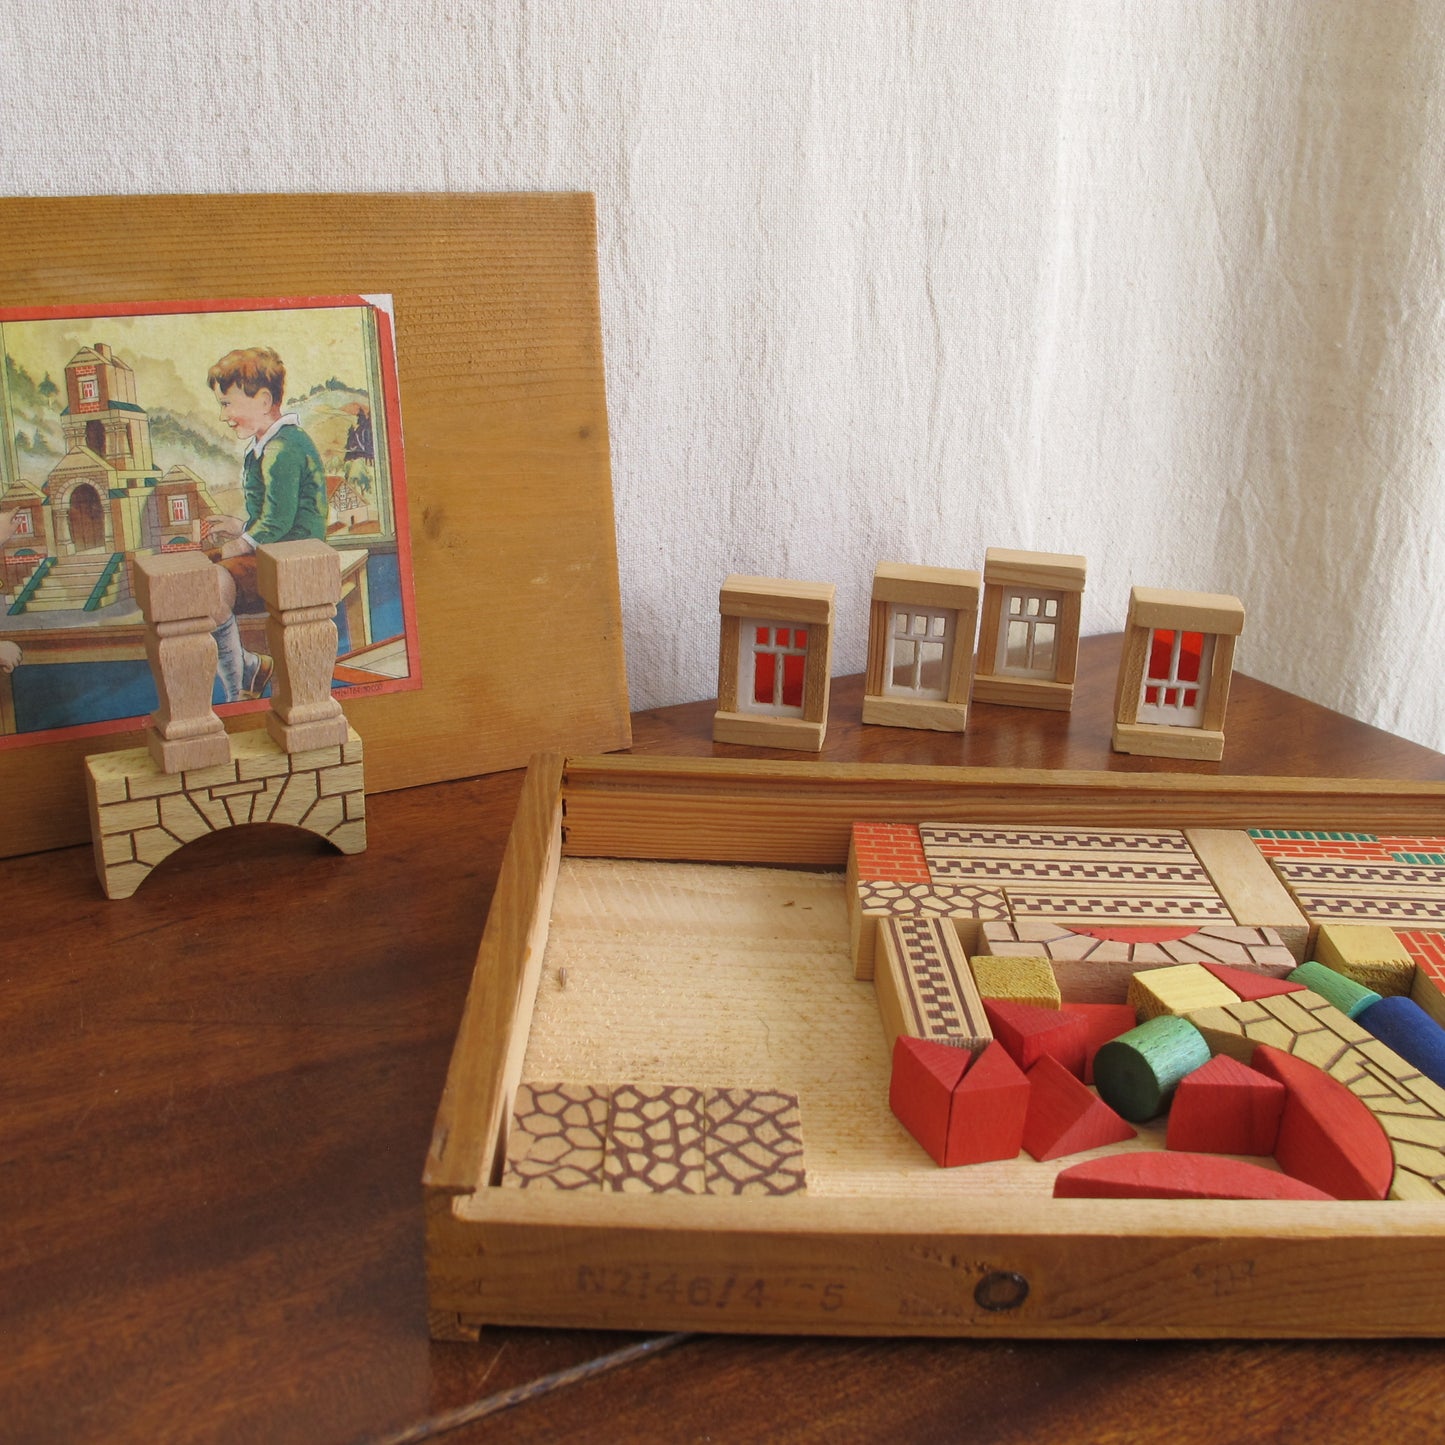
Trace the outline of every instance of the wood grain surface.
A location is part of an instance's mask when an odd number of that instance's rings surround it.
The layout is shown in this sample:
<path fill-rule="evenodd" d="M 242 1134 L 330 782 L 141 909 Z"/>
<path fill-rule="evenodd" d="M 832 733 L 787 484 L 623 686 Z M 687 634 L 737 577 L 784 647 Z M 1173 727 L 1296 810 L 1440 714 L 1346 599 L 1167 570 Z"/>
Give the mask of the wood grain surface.
<path fill-rule="evenodd" d="M 0 199 L 0 306 L 381 294 L 393 297 L 423 690 L 349 701 L 347 715 L 365 739 L 370 792 L 519 766 L 538 748 L 610 750 L 627 744 L 628 729 L 597 284 L 594 198 L 580 194 L 217 196 Z M 0 791 L 6 810 L 0 856 L 82 841 L 88 833 L 81 759 L 86 753 L 136 745 L 134 733 L 0 752 Z M 232 719 L 230 727 L 260 726 L 264 714 Z"/>
<path fill-rule="evenodd" d="M 421 1173 L 479 936 L 523 775 L 510 773 L 386 794 L 370 801 L 368 853 L 343 859 L 304 835 L 260 828 L 202 839 L 165 862 L 132 901 L 105 902 L 85 847 L 0 862 L 7 931 L 0 1051 L 0 1439 L 22 1441 L 377 1441 L 670 1440 L 1326 1441 L 1440 1439 L 1445 1356 L 1435 1342 L 1074 1343 L 642 1337 L 590 1331 L 491 1329 L 479 1345 L 429 1343 L 423 1280 Z M 1222 764 L 1162 762 L 1108 753 L 1119 637 L 1086 639 L 1072 714 L 977 705 L 965 735 L 860 728 L 861 678 L 837 683 L 824 760 L 1445 779 L 1445 758 L 1243 678 L 1236 679 Z M 635 716 L 635 751 L 698 756 L 752 755 L 710 743 L 712 700 Z"/>

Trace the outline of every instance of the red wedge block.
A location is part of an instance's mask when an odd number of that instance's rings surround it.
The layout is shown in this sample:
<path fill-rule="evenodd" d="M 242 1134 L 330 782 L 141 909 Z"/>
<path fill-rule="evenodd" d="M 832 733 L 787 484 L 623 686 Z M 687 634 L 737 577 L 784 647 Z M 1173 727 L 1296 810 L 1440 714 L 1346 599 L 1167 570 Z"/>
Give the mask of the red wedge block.
<path fill-rule="evenodd" d="M 1168 1149 L 1215 1154 L 1274 1155 L 1287 1090 L 1282 1083 L 1221 1053 L 1182 1079 L 1175 1091 L 1169 1114 L 1166 1139 Z"/>
<path fill-rule="evenodd" d="M 1115 1155 L 1079 1163 L 1058 1173 L 1053 1191 L 1056 1198 L 1273 1199 L 1329 1201 L 1333 1197 L 1300 1180 L 1256 1164 L 1201 1154 L 1141 1152 Z"/>
<path fill-rule="evenodd" d="M 1082 1079 L 1088 1047 L 1087 1026 L 1081 1017 L 1073 1013 L 1003 1000 L 984 1000 L 984 1009 L 995 1039 L 1003 1045 L 1016 1064 L 1027 1073 L 1039 1059 L 1047 1055 L 1053 1057 L 1078 1078 Z"/>
<path fill-rule="evenodd" d="M 1051 1055 L 1043 1055 L 1028 1073 L 1030 1092 L 1023 1137 L 1024 1148 L 1039 1162 L 1133 1138 L 1137 1131 L 1087 1088 L 1072 1072 Z"/>
<path fill-rule="evenodd" d="M 994 1040 L 978 1056 L 954 1088 L 944 1164 L 952 1166 L 1015 1158 L 1021 1150 L 1030 1094 L 1029 1082 L 1001 1044 Z"/>
<path fill-rule="evenodd" d="M 1213 962 L 1203 962 L 1202 966 L 1234 992 L 1243 1000 L 1248 1001 L 1301 990 L 1305 985 L 1289 980 Z"/>
<path fill-rule="evenodd" d="M 945 1165 L 953 1092 L 972 1062 L 973 1055 L 968 1050 L 900 1034 L 895 1041 L 889 1095 L 890 1108 L 927 1153 L 940 1165 Z"/>
<path fill-rule="evenodd" d="M 1345 1086 L 1314 1065 L 1266 1044 L 1257 1044 L 1251 1061 L 1254 1068 L 1285 1085 L 1287 1093 L 1275 1150 L 1276 1161 L 1288 1173 L 1341 1199 L 1385 1199 L 1393 1178 L 1393 1156 L 1388 1138 L 1366 1105 Z"/>
<path fill-rule="evenodd" d="M 1134 1028 L 1138 1022 L 1135 1012 L 1129 1005 L 1121 1003 L 1071 1004 L 1062 1005 L 1062 1012 L 1080 1017 L 1084 1022 L 1086 1030 L 1086 1048 L 1083 1081 L 1087 1084 L 1093 1084 L 1093 1059 L 1102 1045 Z"/>

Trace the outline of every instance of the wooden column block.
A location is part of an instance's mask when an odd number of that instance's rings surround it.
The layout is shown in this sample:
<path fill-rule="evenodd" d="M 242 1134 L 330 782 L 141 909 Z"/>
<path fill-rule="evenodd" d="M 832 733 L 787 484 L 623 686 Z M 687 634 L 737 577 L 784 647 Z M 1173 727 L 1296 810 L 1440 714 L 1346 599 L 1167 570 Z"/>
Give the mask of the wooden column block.
<path fill-rule="evenodd" d="M 1286 1172 L 1340 1199 L 1386 1199 L 1395 1167 L 1390 1142 L 1369 1108 L 1346 1087 L 1319 1068 L 1263 1042 L 1254 1049 L 1251 1066 L 1285 1085 L 1287 1092 L 1274 1156 Z"/>
<path fill-rule="evenodd" d="M 1134 1138 L 1137 1132 L 1056 1059 L 1045 1055 L 1027 1072 L 1030 1092 L 1022 1145 L 1039 1162 Z"/>
<path fill-rule="evenodd" d="M 1164 1111 L 1175 1088 L 1186 1075 L 1209 1062 L 1211 1049 L 1198 1029 L 1184 1018 L 1162 1013 L 1099 1048 L 1094 1061 L 1094 1078 L 1101 1098 L 1123 1117 L 1134 1122 L 1146 1122 Z"/>
<path fill-rule="evenodd" d="M 1380 995 L 1320 962 L 1311 960 L 1301 965 L 1288 975 L 1289 981 L 1298 983 L 1324 998 L 1349 1019 L 1380 1000 Z"/>
<path fill-rule="evenodd" d="M 1082 1162 L 1061 1171 L 1055 1178 L 1054 1198 L 1097 1198 L 1263 1200 L 1270 1199 L 1332 1201 L 1334 1197 L 1286 1174 L 1256 1164 L 1202 1154 L 1130 1152 Z"/>
<path fill-rule="evenodd" d="M 257 585 L 268 608 L 267 637 L 277 669 L 266 727 L 275 741 L 290 755 L 345 743 L 349 725 L 330 687 L 337 652 L 336 605 L 341 593 L 340 560 L 334 549 L 319 539 L 268 544 L 257 549 Z"/>
<path fill-rule="evenodd" d="M 1315 951 L 1317 961 L 1383 997 L 1410 994 L 1415 972 L 1415 961 L 1394 930 L 1385 925 L 1365 924 L 1322 923 L 1319 930 Z"/>
<path fill-rule="evenodd" d="M 1082 1081 L 1088 1045 L 1088 1030 L 1083 1018 L 1073 1013 L 1000 1000 L 983 1002 L 983 1006 L 993 1034 L 1025 1073 L 1044 1056 L 1050 1057 Z"/>
<path fill-rule="evenodd" d="M 953 1166 L 1016 1158 L 1021 1149 L 1030 1093 L 1029 1082 L 1001 1044 L 994 1040 L 976 1057 L 954 1088 L 944 1163 Z"/>
<path fill-rule="evenodd" d="M 1274 1155 L 1286 1094 L 1285 1085 L 1221 1053 L 1183 1078 L 1177 1087 L 1170 1109 L 1166 1140 L 1167 1149 L 1215 1154 Z"/>
<path fill-rule="evenodd" d="M 974 1058 L 969 1051 L 901 1034 L 894 1041 L 889 1094 L 890 1109 L 922 1148 L 941 1166 L 945 1166 L 954 1091 Z"/>
<path fill-rule="evenodd" d="M 212 634 L 221 618 L 221 571 L 198 551 L 138 556 L 135 560 L 135 592 L 146 623 L 146 649 L 160 704 L 150 719 L 145 741 L 152 760 L 166 774 L 217 766 L 230 760 L 230 745 L 222 723 L 210 705 L 217 664 L 217 647 Z"/>
<path fill-rule="evenodd" d="M 1358 1012 L 1355 1021 L 1437 1085 L 1445 1089 L 1445 1030 L 1409 997 L 1389 996 Z"/>

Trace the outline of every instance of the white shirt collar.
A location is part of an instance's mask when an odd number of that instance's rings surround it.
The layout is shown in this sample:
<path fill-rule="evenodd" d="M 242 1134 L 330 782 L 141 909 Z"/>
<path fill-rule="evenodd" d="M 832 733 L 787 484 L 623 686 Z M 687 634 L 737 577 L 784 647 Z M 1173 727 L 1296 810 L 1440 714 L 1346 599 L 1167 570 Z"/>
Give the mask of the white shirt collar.
<path fill-rule="evenodd" d="M 276 422 L 259 438 L 253 437 L 249 439 L 247 445 L 243 450 L 243 456 L 254 454 L 259 457 L 267 445 L 285 426 L 299 426 L 299 416 L 294 413 L 287 413 L 280 416 Z"/>

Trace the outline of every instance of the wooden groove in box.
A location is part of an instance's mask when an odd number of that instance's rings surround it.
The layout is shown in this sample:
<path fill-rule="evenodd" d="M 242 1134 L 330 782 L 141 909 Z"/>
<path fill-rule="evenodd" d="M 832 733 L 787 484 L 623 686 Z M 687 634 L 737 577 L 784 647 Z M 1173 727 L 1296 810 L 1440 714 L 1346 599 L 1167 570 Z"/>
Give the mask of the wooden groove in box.
<path fill-rule="evenodd" d="M 1263 826 L 1428 833 L 1443 829 L 1445 783 L 1243 778 L 649 759 L 543 757 L 529 771 L 461 1023 L 424 1178 L 430 1325 L 437 1338 L 474 1338 L 485 1324 L 795 1333 L 1034 1337 L 1358 1337 L 1445 1334 L 1445 1293 L 1438 1289 L 1445 1216 L 1436 1204 L 1060 1200 L 987 1196 L 730 1198 L 566 1194 L 493 1188 L 504 1121 L 519 1078 L 560 853 L 626 856 L 796 861 L 843 868 L 850 820 L 943 818 L 963 812 L 982 821 L 1084 825 Z M 983 1309 L 975 1291 L 1021 1278 L 1028 1286 L 1010 1309 Z M 768 824 L 751 848 L 740 821 L 763 812 Z"/>

